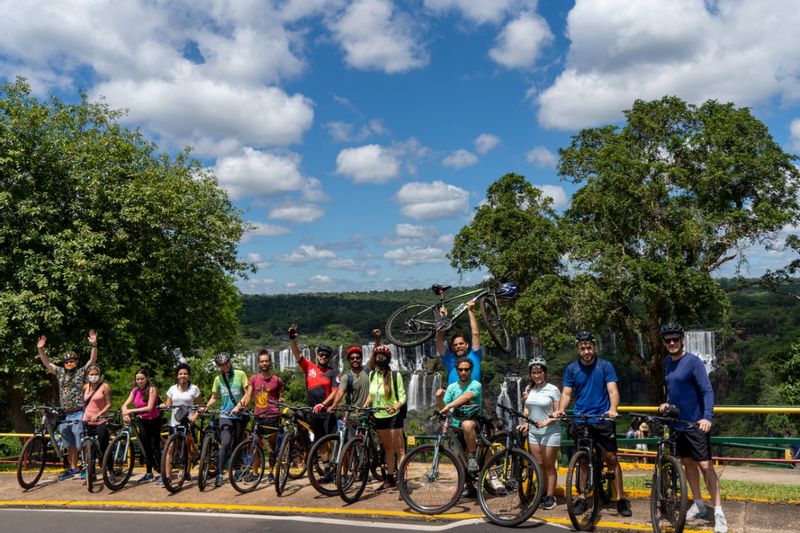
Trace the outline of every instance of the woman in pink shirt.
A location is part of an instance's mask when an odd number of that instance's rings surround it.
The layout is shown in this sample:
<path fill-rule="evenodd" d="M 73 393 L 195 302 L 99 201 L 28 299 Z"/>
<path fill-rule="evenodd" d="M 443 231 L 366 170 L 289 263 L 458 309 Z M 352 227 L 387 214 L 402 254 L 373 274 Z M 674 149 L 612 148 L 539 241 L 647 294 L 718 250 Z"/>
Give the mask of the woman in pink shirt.
<path fill-rule="evenodd" d="M 106 416 L 112 404 L 111 390 L 108 384 L 102 381 L 100 365 L 94 364 L 87 367 L 87 381 L 83 387 L 84 400 L 85 404 L 83 419 L 85 425 L 89 433 L 97 435 L 101 453 L 104 453 L 109 441 Z"/>
<path fill-rule="evenodd" d="M 154 480 L 158 483 L 161 483 L 160 476 L 154 478 L 153 471 L 159 472 L 160 466 L 160 434 L 163 421 L 158 406 L 158 388 L 149 381 L 151 377 L 148 370 L 141 368 L 135 374 L 136 386 L 132 388 L 128 398 L 122 406 L 122 412 L 125 423 L 132 423 L 132 415 L 138 415 L 140 420 L 139 429 L 140 442 L 145 454 L 147 473 L 136 483 L 143 484 Z"/>

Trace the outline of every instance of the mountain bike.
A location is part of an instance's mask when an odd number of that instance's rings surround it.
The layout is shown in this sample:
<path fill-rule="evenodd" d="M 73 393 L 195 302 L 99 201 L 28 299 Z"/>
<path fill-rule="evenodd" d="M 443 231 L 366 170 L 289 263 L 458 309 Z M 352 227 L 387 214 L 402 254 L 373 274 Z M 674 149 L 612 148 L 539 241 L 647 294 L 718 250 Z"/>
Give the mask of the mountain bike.
<path fill-rule="evenodd" d="M 280 427 L 268 425 L 268 419 L 262 416 L 255 416 L 252 412 L 247 412 L 243 415 L 249 416 L 253 414 L 253 426 L 248 437 L 238 444 L 231 456 L 229 472 L 229 478 L 234 489 L 241 493 L 247 493 L 256 489 L 263 479 L 265 470 L 265 460 L 275 454 L 269 443 L 269 437 L 279 432 Z"/>
<path fill-rule="evenodd" d="M 207 488 L 209 479 L 215 478 L 217 474 L 221 471 L 222 466 L 217 464 L 220 440 L 219 418 L 221 411 L 204 411 L 199 413 L 200 420 L 208 420 L 202 432 L 200 440 L 201 444 L 200 455 L 198 465 L 198 489 L 203 492 Z"/>
<path fill-rule="evenodd" d="M 282 407 L 284 412 L 282 423 L 284 430 L 275 466 L 275 485 L 276 492 L 279 496 L 283 493 L 288 479 L 299 479 L 305 474 L 310 446 L 310 438 L 308 432 L 309 427 L 304 418 L 306 414 L 312 411 L 312 407 L 302 407 L 292 406 L 270 400 L 270 402 Z"/>
<path fill-rule="evenodd" d="M 669 409 L 661 416 L 638 413 L 631 413 L 631 415 L 639 417 L 653 427 L 660 426 L 664 427 L 664 432 L 658 444 L 653 475 L 651 480 L 650 509 L 653 531 L 657 533 L 668 532 L 681 533 L 685 526 L 688 503 L 687 484 L 685 474 L 680 460 L 675 456 L 676 440 L 678 432 L 669 430 L 668 423 L 682 423 L 692 428 L 695 424 L 677 419 L 678 409 Z"/>
<path fill-rule="evenodd" d="M 140 442 L 138 424 L 139 416 L 133 415 L 130 423 L 124 424 L 119 432 L 109 445 L 104 454 L 101 467 L 104 484 L 112 491 L 117 491 L 124 487 L 132 474 L 136 456 L 136 442 Z M 139 453 L 144 456 L 143 452 Z"/>
<path fill-rule="evenodd" d="M 361 496 L 366 486 L 371 470 L 376 478 L 385 479 L 387 472 L 385 461 L 385 454 L 379 437 L 375 429 L 375 420 L 374 413 L 385 410 L 383 408 L 358 408 L 359 419 L 356 435 L 345 443 L 341 452 L 341 458 L 337 465 L 335 477 L 336 488 L 339 495 L 345 503 L 355 503 Z"/>
<path fill-rule="evenodd" d="M 88 492 L 93 493 L 98 486 L 98 473 L 102 468 L 103 453 L 101 451 L 95 427 L 84 423 L 84 432 L 80 447 L 81 460 L 82 460 L 86 475 L 86 481 Z M 108 430 L 119 429 L 121 426 L 112 422 L 117 413 L 109 411 L 107 415 L 97 418 L 97 422 L 105 422 Z"/>
<path fill-rule="evenodd" d="M 23 407 L 23 411 L 27 414 L 38 412 L 42 415 L 37 417 L 32 437 L 27 441 L 21 450 L 17 462 L 17 479 L 20 486 L 27 491 L 32 488 L 39 482 L 47 463 L 54 464 L 64 463 L 66 459 L 68 450 L 60 436 L 58 426 L 65 413 L 61 408 L 31 405 Z"/>
<path fill-rule="evenodd" d="M 462 442 L 463 438 L 461 428 L 450 425 L 455 415 L 452 409 L 445 415 L 436 412 L 430 420 L 441 424 L 433 443 L 420 445 L 409 451 L 400 464 L 398 472 L 398 487 L 401 497 L 412 509 L 423 514 L 437 514 L 445 512 L 458 502 L 467 483 L 474 483 L 474 477 L 468 473 L 466 454 Z M 505 431 L 492 435 L 490 422 L 481 417 L 477 443 L 476 456 L 479 466 L 483 466 L 488 458 L 503 446 L 506 438 Z"/>
<path fill-rule="evenodd" d="M 506 433 L 504 448 L 491 457 L 483 467 L 478 477 L 478 501 L 482 510 L 490 522 L 503 526 L 515 526 L 529 519 L 537 510 L 543 495 L 542 472 L 537 462 L 524 448 L 524 444 L 527 440 L 516 427 L 518 419 L 523 419 L 531 423 L 536 423 L 520 412 L 498 403 L 498 407 L 510 414 L 512 422 L 511 426 L 512 430 Z"/>
<path fill-rule="evenodd" d="M 423 303 L 410 303 L 399 308 L 392 313 L 386 323 L 386 335 L 396 346 L 407 347 L 416 346 L 432 338 L 437 331 L 445 331 L 451 328 L 455 320 L 466 311 L 469 302 L 478 302 L 484 324 L 492 338 L 500 349 L 507 353 L 511 352 L 512 342 L 508 329 L 501 315 L 499 304 L 504 298 L 498 296 L 499 283 L 493 282 L 481 288 L 471 290 L 446 298 L 444 293 L 453 287 L 435 284 L 430 288 L 439 298 L 438 302 L 433 304 Z M 448 306 L 458 302 L 453 312 L 448 312 Z"/>
<path fill-rule="evenodd" d="M 190 471 L 198 459 L 199 455 L 196 441 L 192 429 L 193 425 L 189 420 L 191 412 L 197 411 L 201 406 L 179 406 L 174 408 L 174 418 L 178 423 L 173 432 L 167 439 L 161 454 L 161 475 L 164 488 L 171 493 L 175 493 L 181 489 L 186 481 L 190 479 Z"/>
<path fill-rule="evenodd" d="M 572 421 L 575 429 L 575 449 L 568 466 L 565 489 L 568 514 L 575 529 L 581 531 L 593 531 L 596 525 L 603 497 L 605 481 L 611 482 L 615 477 L 615 472 L 603 471 L 603 461 L 599 449 L 595 444 L 590 433 L 589 420 L 595 420 L 599 422 L 612 421 L 611 417 L 567 414 L 559 418 L 564 420 Z"/>
<path fill-rule="evenodd" d="M 336 469 L 341 459 L 343 446 L 349 439 L 348 435 L 353 434 L 353 423 L 350 418 L 351 413 L 357 411 L 358 407 L 342 405 L 337 407 L 335 412 L 343 417 L 339 419 L 337 432 L 315 440 L 308 456 L 307 473 L 311 486 L 321 494 L 325 496 L 337 496 L 336 479 Z"/>

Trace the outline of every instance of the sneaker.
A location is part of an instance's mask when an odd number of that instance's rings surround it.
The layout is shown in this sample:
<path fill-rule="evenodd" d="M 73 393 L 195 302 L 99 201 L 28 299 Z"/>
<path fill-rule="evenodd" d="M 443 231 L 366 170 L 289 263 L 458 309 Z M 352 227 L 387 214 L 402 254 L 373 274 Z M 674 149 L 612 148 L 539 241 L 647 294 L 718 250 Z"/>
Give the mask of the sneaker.
<path fill-rule="evenodd" d="M 70 468 L 66 470 L 61 474 L 59 474 L 58 478 L 60 481 L 73 478 L 81 473 L 81 472 L 79 468 L 75 468 L 75 469 Z"/>
<path fill-rule="evenodd" d="M 83 470 L 82 470 L 79 476 L 80 479 L 82 480 L 86 480 L 87 477 L 87 473 L 85 469 Z"/>
<path fill-rule="evenodd" d="M 581 498 L 576 500 L 573 505 L 573 513 L 576 515 L 581 515 L 585 513 L 587 509 L 587 506 L 585 500 Z"/>
<path fill-rule="evenodd" d="M 223 484 L 223 477 L 221 474 L 217 474 L 215 478 L 215 482 L 214 484 L 215 488 L 218 488 L 222 486 Z"/>
<path fill-rule="evenodd" d="M 477 491 L 475 487 L 470 485 L 471 486 L 466 486 L 464 490 L 462 492 L 461 497 L 467 499 L 475 499 L 477 496 Z"/>
<path fill-rule="evenodd" d="M 159 475 L 154 477 L 154 482 L 159 485 L 163 485 L 163 481 L 161 476 Z"/>
<path fill-rule="evenodd" d="M 384 482 L 381 486 L 379 486 L 377 490 L 380 491 L 391 489 L 396 487 L 396 482 L 393 478 L 392 476 L 387 476 Z"/>
<path fill-rule="evenodd" d="M 544 496 L 541 501 L 540 508 L 544 510 L 549 510 L 554 509 L 557 505 L 555 497 L 551 496 Z"/>
<path fill-rule="evenodd" d="M 476 459 L 474 456 L 471 456 L 468 461 L 468 472 L 473 475 L 477 474 L 480 470 L 480 468 Z"/>
<path fill-rule="evenodd" d="M 699 519 L 706 519 L 708 515 L 706 507 L 703 507 L 702 512 L 696 503 L 693 503 L 687 512 L 686 517 L 686 521 L 693 521 Z"/>
<path fill-rule="evenodd" d="M 728 533 L 728 527 L 726 519 L 723 513 L 715 513 L 714 517 L 715 523 L 714 529 L 714 533 Z"/>
<path fill-rule="evenodd" d="M 495 478 L 490 479 L 489 484 L 492 490 L 498 495 L 502 496 L 506 494 L 506 487 L 500 479 L 495 477 Z"/>
<path fill-rule="evenodd" d="M 137 484 L 143 484 L 148 483 L 154 480 L 154 477 L 152 473 L 145 473 L 144 476 L 137 481 Z"/>
<path fill-rule="evenodd" d="M 630 500 L 626 499 L 620 499 L 617 503 L 617 509 L 620 516 L 627 517 L 631 517 L 632 513 Z"/>

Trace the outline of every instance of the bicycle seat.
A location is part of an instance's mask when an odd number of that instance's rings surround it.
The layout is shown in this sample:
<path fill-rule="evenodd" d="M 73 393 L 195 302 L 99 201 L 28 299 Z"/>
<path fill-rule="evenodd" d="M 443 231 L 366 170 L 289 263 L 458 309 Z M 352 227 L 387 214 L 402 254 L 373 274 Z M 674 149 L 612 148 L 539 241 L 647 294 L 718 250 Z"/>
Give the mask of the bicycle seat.
<path fill-rule="evenodd" d="M 439 295 L 443 295 L 446 291 L 452 287 L 453 286 L 435 284 L 433 285 L 432 285 L 431 289 L 433 293 Z"/>

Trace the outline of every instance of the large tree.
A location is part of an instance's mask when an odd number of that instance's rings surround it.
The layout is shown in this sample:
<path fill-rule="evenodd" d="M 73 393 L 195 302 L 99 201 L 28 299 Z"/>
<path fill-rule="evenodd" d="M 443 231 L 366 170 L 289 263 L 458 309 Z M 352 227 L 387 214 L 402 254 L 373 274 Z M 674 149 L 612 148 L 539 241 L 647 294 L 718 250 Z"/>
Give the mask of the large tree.
<path fill-rule="evenodd" d="M 24 79 L 0 87 L 0 372 L 8 415 L 19 428 L 28 422 L 19 413 L 20 402 L 33 398 L 47 381 L 41 364 L 34 358 L 36 335 L 46 334 L 53 351 L 82 347 L 87 329 L 96 328 L 100 335 L 100 363 L 167 363 L 175 349 L 183 351 L 230 342 L 236 331 L 239 295 L 232 282 L 249 268 L 236 258 L 237 243 L 247 226 L 213 177 L 184 151 L 173 158 L 161 153 L 139 133 L 117 125 L 122 113 L 83 99 L 76 104 L 35 99 Z"/>

